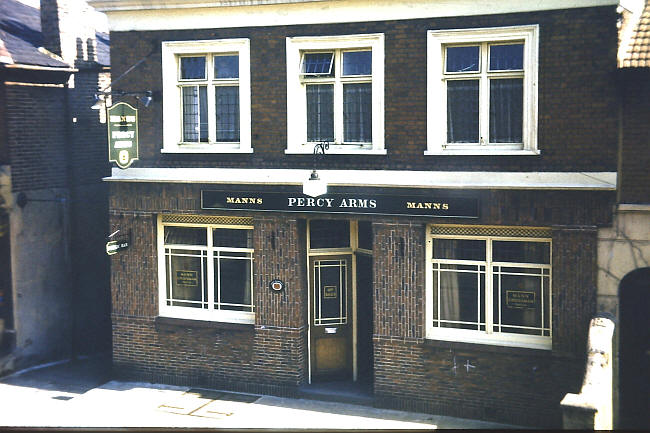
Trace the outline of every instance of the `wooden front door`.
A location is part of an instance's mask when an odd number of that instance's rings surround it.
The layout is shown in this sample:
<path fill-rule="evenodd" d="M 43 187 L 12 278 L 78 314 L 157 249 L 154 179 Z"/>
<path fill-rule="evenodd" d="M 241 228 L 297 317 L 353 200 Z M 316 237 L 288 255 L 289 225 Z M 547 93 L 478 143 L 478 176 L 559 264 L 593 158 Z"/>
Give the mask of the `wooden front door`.
<path fill-rule="evenodd" d="M 311 368 L 313 380 L 344 380 L 352 378 L 353 364 L 352 277 L 351 256 L 346 255 L 341 256 L 318 256 L 310 258 L 311 316 Z"/>

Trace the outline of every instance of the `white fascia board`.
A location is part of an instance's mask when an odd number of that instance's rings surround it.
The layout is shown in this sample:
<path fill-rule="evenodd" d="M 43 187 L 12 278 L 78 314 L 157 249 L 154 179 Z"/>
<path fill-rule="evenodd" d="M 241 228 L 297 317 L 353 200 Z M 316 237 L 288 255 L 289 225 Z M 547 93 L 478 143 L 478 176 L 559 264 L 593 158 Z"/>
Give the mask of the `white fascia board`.
<path fill-rule="evenodd" d="M 504 189 L 527 190 L 591 190 L 614 191 L 616 187 L 616 172 L 471 172 L 447 171 L 399 171 L 377 170 L 318 170 L 319 176 L 331 186 L 442 189 Z M 171 183 L 237 184 L 258 185 L 300 185 L 310 177 L 311 169 L 248 169 L 226 168 L 131 168 L 125 169 L 113 168 L 111 177 L 104 178 L 105 181 L 120 182 Z"/>
<path fill-rule="evenodd" d="M 358 0 L 284 1 L 265 1 L 208 2 L 196 0 L 170 0 L 154 2 L 149 0 L 95 0 L 90 2 L 93 7 L 108 14 L 110 31 L 138 31 L 225 28 L 354 22 L 414 19 L 421 18 L 483 15 L 618 5 L 618 0 L 550 0 L 528 1 L 496 0 Z"/>

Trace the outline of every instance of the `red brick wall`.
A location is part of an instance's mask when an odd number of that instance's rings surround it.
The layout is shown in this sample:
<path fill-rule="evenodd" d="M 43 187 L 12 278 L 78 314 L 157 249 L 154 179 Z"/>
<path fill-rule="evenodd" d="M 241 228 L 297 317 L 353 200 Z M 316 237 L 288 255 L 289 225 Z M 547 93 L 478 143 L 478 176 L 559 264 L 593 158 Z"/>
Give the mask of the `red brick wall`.
<path fill-rule="evenodd" d="M 620 71 L 622 108 L 621 115 L 622 139 L 620 156 L 619 181 L 619 203 L 625 203 L 650 204 L 650 97 L 650 71 L 647 67 L 638 69 L 625 69 Z"/>
<path fill-rule="evenodd" d="M 220 29 L 203 29 L 139 32 L 115 32 L 111 34 L 112 65 L 114 76 L 120 74 L 143 57 L 163 40 L 190 40 L 247 37 L 251 42 L 252 137 L 253 155 L 194 155 L 160 154 L 162 143 L 162 103 L 158 101 L 140 112 L 141 161 L 134 166 L 237 167 L 311 167 L 311 155 L 286 155 L 286 75 L 285 38 L 289 36 L 376 33 L 385 33 L 385 120 L 386 156 L 344 155 L 328 155 L 324 161 L 328 168 L 448 170 L 563 171 L 616 171 L 616 90 L 612 80 L 616 65 L 617 30 L 615 6 L 607 7 L 486 16 L 440 18 L 362 23 Z M 426 148 L 426 31 L 437 29 L 522 25 L 540 24 L 539 57 L 539 156 L 422 156 Z M 159 50 L 116 87 L 132 91 L 151 89 L 160 95 L 162 84 Z"/>

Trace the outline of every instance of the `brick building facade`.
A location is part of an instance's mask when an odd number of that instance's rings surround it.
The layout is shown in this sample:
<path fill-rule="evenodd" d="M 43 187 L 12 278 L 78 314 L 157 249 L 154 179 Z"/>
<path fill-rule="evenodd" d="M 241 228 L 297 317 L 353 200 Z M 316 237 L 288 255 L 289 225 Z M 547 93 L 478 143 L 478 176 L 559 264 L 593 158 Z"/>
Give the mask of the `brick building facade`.
<path fill-rule="evenodd" d="M 212 7 L 143 10 L 123 1 L 97 0 L 91 3 L 111 16 L 112 69 L 120 74 L 154 50 L 152 55 L 120 89 L 128 92 L 153 91 L 154 103 L 139 113 L 139 160 L 125 170 L 114 169 L 110 178 L 110 229 L 131 232 L 131 246 L 111 258 L 114 371 L 128 378 L 296 396 L 323 382 L 350 381 L 366 390 L 377 406 L 550 427 L 560 426 L 560 399 L 581 386 L 588 323 L 597 310 L 597 236 L 599 228 L 611 226 L 616 193 L 617 124 L 616 54 L 617 46 L 616 1 L 538 2 L 536 7 L 499 1 L 491 10 L 460 0 L 445 6 L 423 0 L 413 9 L 400 2 L 378 2 L 370 9 L 365 2 L 300 1 L 218 2 Z M 313 168 L 328 185 L 327 194 L 311 199 L 300 190 Z M 329 142 L 324 155 L 316 157 L 314 144 Z"/>
<path fill-rule="evenodd" d="M 109 270 L 104 248 L 108 220 L 106 204 L 108 187 L 100 180 L 107 174 L 105 125 L 101 123 L 99 113 L 91 108 L 94 94 L 110 81 L 107 34 L 99 32 L 102 17 L 83 1 L 43 0 L 41 9 L 19 1 L 7 0 L 0 5 L 0 209 L 0 323 L 0 374 L 41 363 L 110 350 L 110 325 L 107 283 Z"/>

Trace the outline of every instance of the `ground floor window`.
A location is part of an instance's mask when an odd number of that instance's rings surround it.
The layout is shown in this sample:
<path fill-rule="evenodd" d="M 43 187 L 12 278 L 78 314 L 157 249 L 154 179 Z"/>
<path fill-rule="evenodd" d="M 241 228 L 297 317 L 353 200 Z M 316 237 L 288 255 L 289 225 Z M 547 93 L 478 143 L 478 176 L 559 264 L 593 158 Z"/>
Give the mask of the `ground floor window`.
<path fill-rule="evenodd" d="M 160 315 L 180 318 L 248 323 L 254 323 L 253 286 L 253 265 L 252 226 L 247 218 L 237 218 L 169 216 L 162 216 L 158 226 L 160 297 Z"/>
<path fill-rule="evenodd" d="M 543 229 L 445 226 L 429 226 L 427 245 L 427 338 L 455 340 L 492 344 L 517 345 L 544 348 L 551 348 L 551 246 L 550 231 Z"/>

